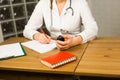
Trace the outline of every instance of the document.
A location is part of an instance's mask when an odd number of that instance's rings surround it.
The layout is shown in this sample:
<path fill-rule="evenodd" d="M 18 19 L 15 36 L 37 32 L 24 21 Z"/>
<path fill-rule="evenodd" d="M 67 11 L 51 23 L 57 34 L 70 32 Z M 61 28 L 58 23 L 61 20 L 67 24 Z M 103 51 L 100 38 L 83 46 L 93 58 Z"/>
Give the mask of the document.
<path fill-rule="evenodd" d="M 26 55 L 26 54 L 21 44 L 22 43 L 12 43 L 10 44 L 0 45 L 0 59 L 4 59 L 8 58 L 21 56 Z"/>
<path fill-rule="evenodd" d="M 33 41 L 23 42 L 22 45 L 27 47 L 31 49 L 40 53 L 44 53 L 52 50 L 56 48 L 55 40 L 50 40 L 52 41 L 48 44 L 43 44 L 35 40 L 31 40 Z"/>

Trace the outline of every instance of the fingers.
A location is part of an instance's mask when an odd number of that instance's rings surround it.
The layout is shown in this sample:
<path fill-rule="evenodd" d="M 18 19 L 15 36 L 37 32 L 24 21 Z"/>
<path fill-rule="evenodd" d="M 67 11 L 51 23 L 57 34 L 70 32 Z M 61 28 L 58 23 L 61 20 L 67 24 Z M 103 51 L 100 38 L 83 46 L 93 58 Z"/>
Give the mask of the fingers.
<path fill-rule="evenodd" d="M 33 38 L 41 43 L 48 44 L 46 43 L 50 43 L 51 39 L 51 37 L 45 34 L 39 33 L 37 33 L 33 35 Z"/>
<path fill-rule="evenodd" d="M 64 36 L 65 41 L 56 40 L 58 41 L 56 41 L 56 45 L 59 50 L 63 50 L 67 49 L 71 47 L 72 39 L 70 36 L 66 35 L 62 35 L 63 38 Z"/>
<path fill-rule="evenodd" d="M 39 37 L 39 42 L 44 43 L 50 43 L 51 39 L 48 35 L 44 34 L 41 34 Z"/>
<path fill-rule="evenodd" d="M 56 43 L 57 49 L 62 50 L 68 49 L 70 47 L 69 44 L 69 43 L 61 41 L 56 41 Z"/>
<path fill-rule="evenodd" d="M 65 34 L 61 35 L 66 41 L 68 39 L 72 37 L 68 35 L 63 35 Z"/>

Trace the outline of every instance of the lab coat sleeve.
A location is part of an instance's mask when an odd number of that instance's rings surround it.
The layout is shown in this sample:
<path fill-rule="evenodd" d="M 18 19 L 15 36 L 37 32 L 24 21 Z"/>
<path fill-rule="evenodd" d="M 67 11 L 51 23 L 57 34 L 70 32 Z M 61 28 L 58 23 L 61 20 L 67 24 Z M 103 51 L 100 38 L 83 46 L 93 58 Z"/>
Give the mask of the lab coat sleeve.
<path fill-rule="evenodd" d="M 86 43 L 88 41 L 92 40 L 96 37 L 98 32 L 98 28 L 97 24 L 92 15 L 88 5 L 86 1 L 87 0 L 81 0 L 81 7 L 80 8 L 82 21 L 84 28 L 84 30 L 78 35 L 81 35 L 83 39 L 83 42 L 81 43 Z"/>
<path fill-rule="evenodd" d="M 23 30 L 23 34 L 26 38 L 33 39 L 33 35 L 38 32 L 37 29 L 41 27 L 43 23 L 43 13 L 42 15 L 43 1 L 45 0 L 40 0 L 40 2 L 36 5 L 34 10 L 27 24 L 26 26 L 25 24 L 25 29 Z"/>

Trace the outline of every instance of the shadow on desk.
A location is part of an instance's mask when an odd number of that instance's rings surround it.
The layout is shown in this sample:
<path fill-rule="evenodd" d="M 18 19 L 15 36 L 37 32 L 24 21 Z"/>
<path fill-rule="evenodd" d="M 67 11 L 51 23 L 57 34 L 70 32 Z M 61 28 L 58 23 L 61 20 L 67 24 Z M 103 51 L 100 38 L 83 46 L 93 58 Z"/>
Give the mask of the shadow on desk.
<path fill-rule="evenodd" d="M 82 76 L 78 77 L 80 76 L 69 75 L 65 74 L 67 75 L 63 74 L 55 74 L 43 73 L 31 72 L 17 71 L 2 70 L 0 70 L 0 80 L 120 80 L 120 78 L 114 78 L 100 77 L 92 77 L 88 76 L 90 77 L 86 76 Z"/>
<path fill-rule="evenodd" d="M 74 75 L 69 75 L 59 74 L 55 74 L 43 73 L 31 72 L 17 71 L 2 70 L 1 70 L 0 71 L 0 80 L 74 80 Z"/>

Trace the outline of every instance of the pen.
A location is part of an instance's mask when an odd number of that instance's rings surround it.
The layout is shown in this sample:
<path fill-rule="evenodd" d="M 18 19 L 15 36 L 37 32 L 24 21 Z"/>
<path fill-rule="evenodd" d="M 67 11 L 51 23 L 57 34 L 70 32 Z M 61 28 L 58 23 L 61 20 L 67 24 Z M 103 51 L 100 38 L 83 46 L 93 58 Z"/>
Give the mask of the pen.
<path fill-rule="evenodd" d="M 40 32 L 44 34 L 47 39 L 50 39 L 48 37 L 42 28 L 41 27 Z"/>

